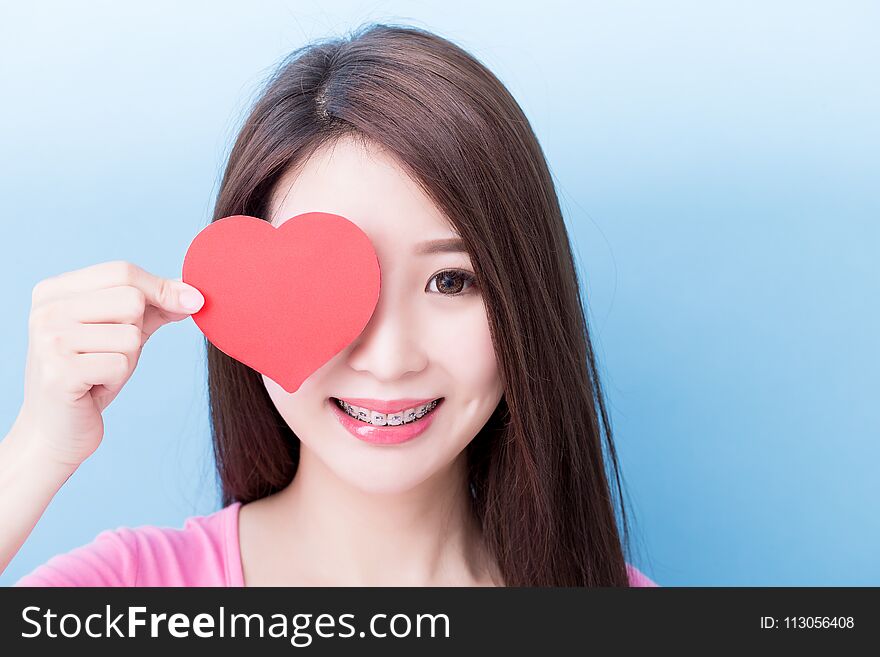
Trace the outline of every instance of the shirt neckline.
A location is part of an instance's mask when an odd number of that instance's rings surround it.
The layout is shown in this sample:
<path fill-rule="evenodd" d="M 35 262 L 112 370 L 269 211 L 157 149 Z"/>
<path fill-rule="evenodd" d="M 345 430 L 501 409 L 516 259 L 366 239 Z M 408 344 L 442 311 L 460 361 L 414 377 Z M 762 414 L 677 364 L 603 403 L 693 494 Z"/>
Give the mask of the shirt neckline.
<path fill-rule="evenodd" d="M 241 502 L 237 501 L 226 508 L 225 527 L 226 573 L 227 585 L 233 587 L 245 587 L 244 581 L 240 542 L 240 516 Z M 659 586 L 628 563 L 626 565 L 630 586 Z"/>

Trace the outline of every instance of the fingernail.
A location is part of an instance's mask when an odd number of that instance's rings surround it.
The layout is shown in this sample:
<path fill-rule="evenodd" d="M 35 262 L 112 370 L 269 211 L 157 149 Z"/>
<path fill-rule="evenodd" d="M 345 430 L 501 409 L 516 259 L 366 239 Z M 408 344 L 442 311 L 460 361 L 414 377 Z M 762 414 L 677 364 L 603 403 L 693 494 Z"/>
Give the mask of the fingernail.
<path fill-rule="evenodd" d="M 179 300 L 183 308 L 190 312 L 194 312 L 200 309 L 204 303 L 204 297 L 195 288 L 187 287 L 179 293 Z"/>

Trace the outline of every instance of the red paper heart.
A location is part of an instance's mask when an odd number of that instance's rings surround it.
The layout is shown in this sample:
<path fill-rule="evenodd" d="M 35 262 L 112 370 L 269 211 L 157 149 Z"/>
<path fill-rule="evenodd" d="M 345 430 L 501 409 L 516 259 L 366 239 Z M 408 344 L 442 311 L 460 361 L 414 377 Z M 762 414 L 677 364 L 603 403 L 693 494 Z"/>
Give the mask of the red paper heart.
<path fill-rule="evenodd" d="M 205 305 L 191 317 L 212 344 L 225 353 L 275 381 L 289 393 L 295 392 L 304 380 L 352 342 L 365 329 L 378 301 L 381 277 L 377 255 L 367 235 L 356 225 L 340 215 L 311 211 L 288 219 L 277 228 L 267 221 L 244 215 L 229 216 L 211 223 L 196 236 L 186 252 L 181 280 L 197 288 L 205 297 Z"/>

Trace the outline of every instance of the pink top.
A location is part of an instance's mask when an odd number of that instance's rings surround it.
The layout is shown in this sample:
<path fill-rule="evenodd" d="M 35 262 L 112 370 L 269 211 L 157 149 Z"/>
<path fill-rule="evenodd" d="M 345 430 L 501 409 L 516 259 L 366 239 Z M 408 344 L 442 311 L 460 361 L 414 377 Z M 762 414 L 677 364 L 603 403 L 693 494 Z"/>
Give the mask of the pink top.
<path fill-rule="evenodd" d="M 125 527 L 103 531 L 90 543 L 54 557 L 17 581 L 13 586 L 60 586 L 221 587 L 244 587 L 238 531 L 238 512 L 241 502 L 235 502 L 212 514 L 187 518 L 182 529 L 155 526 Z M 631 587 L 653 587 L 658 585 L 627 563 Z"/>

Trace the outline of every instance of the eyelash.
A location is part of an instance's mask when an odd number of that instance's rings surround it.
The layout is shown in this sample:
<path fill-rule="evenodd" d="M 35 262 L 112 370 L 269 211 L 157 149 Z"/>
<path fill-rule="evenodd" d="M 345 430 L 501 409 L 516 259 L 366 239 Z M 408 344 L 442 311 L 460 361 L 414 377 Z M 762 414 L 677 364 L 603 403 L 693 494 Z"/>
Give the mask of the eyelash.
<path fill-rule="evenodd" d="M 467 294 L 477 286 L 476 277 L 469 272 L 462 270 L 449 269 L 441 271 L 431 277 L 425 291 L 430 291 L 431 283 L 442 276 L 451 274 L 456 278 L 463 278 L 467 285 L 459 292 L 451 294 L 443 293 L 438 290 L 437 293 L 443 296 L 452 297 L 463 296 Z"/>

